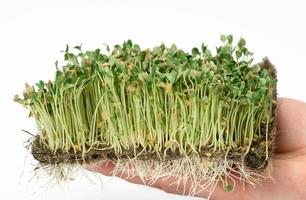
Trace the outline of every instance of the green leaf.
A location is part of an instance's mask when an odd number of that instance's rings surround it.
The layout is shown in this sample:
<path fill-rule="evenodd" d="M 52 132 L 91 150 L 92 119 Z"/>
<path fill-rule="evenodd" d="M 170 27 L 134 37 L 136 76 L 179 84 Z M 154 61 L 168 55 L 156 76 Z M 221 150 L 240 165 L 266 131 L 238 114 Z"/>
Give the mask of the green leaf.
<path fill-rule="evenodd" d="M 231 192 L 233 189 L 233 185 L 230 185 L 228 184 L 224 186 L 224 190 L 227 192 Z"/>
<path fill-rule="evenodd" d="M 55 66 L 57 70 L 59 69 L 58 66 L 58 60 L 55 61 Z"/>
<path fill-rule="evenodd" d="M 234 98 L 235 97 L 239 96 L 240 92 L 239 88 L 237 86 L 233 86 L 232 90 L 233 94 Z"/>
<path fill-rule="evenodd" d="M 44 83 L 41 79 L 37 84 L 36 82 L 36 86 L 40 89 L 44 89 L 45 84 Z"/>
<path fill-rule="evenodd" d="M 233 36 L 232 35 L 228 35 L 227 37 L 228 43 L 232 44 L 233 40 Z"/>
<path fill-rule="evenodd" d="M 250 78 L 247 80 L 248 86 L 249 88 L 250 86 L 250 88 L 254 86 L 255 82 L 254 79 Z"/>
<path fill-rule="evenodd" d="M 105 46 L 107 52 L 109 53 L 110 52 L 110 48 L 109 45 L 108 45 L 105 43 L 103 43 L 103 46 Z"/>
<path fill-rule="evenodd" d="M 223 42 L 226 42 L 227 38 L 227 36 L 223 34 L 220 36 L 220 40 Z"/>
<path fill-rule="evenodd" d="M 110 66 L 113 66 L 117 61 L 118 60 L 114 57 L 110 57 L 109 62 Z"/>
<path fill-rule="evenodd" d="M 170 83 L 173 83 L 171 84 L 175 83 L 176 79 L 176 75 L 177 77 L 176 73 L 172 73 L 170 74 L 166 74 L 166 78 L 168 79 Z"/>
<path fill-rule="evenodd" d="M 101 50 L 98 48 L 96 50 L 95 48 L 94 54 L 96 55 L 96 59 L 98 54 L 99 55 Z"/>
<path fill-rule="evenodd" d="M 134 44 L 134 48 L 133 46 L 134 50 L 139 51 L 141 50 L 140 46 L 138 44 Z"/>
<path fill-rule="evenodd" d="M 67 43 L 66 46 L 65 52 L 69 52 L 69 45 Z"/>
<path fill-rule="evenodd" d="M 171 51 L 177 51 L 177 46 L 174 44 L 172 44 L 170 48 Z"/>
<path fill-rule="evenodd" d="M 65 57 L 64 55 L 65 60 L 70 62 L 74 65 L 79 65 L 77 58 L 78 57 L 71 53 L 65 53 Z"/>
<path fill-rule="evenodd" d="M 208 73 L 210 70 L 210 68 L 208 67 L 204 67 L 203 69 L 204 73 Z"/>
<path fill-rule="evenodd" d="M 126 49 L 131 49 L 133 45 L 132 40 L 128 39 L 130 40 L 126 40 L 128 41 L 124 42 L 123 47 L 128 48 Z"/>
<path fill-rule="evenodd" d="M 55 81 L 56 83 L 60 83 L 63 79 L 63 72 L 59 70 L 57 70 L 56 73 Z"/>
<path fill-rule="evenodd" d="M 74 48 L 80 51 L 82 51 L 81 47 L 82 49 L 82 44 L 78 45 L 80 46 L 75 46 Z"/>
<path fill-rule="evenodd" d="M 74 87 L 76 85 L 69 83 L 67 84 L 65 84 L 63 88 L 63 90 L 66 90 Z"/>
<path fill-rule="evenodd" d="M 145 70 L 148 68 L 149 64 L 149 63 L 146 59 L 142 64 L 142 69 Z"/>
<path fill-rule="evenodd" d="M 146 52 L 145 51 L 141 51 L 139 54 L 139 61 L 142 62 L 144 61 L 146 56 Z"/>
<path fill-rule="evenodd" d="M 94 60 L 95 56 L 94 58 L 94 53 L 91 51 L 86 51 L 85 53 L 85 57 L 86 55 L 90 60 Z"/>
<path fill-rule="evenodd" d="M 202 42 L 201 47 L 203 53 L 207 50 L 207 46 L 203 43 Z"/>
<path fill-rule="evenodd" d="M 260 78 L 260 81 L 262 85 L 266 85 L 267 81 L 265 78 Z"/>
<path fill-rule="evenodd" d="M 207 58 L 211 58 L 212 56 L 212 54 L 210 50 L 208 49 L 207 48 L 204 54 Z"/>
<path fill-rule="evenodd" d="M 245 39 L 244 38 L 240 38 L 239 43 L 238 41 L 238 45 L 239 49 L 243 49 L 245 47 L 246 43 Z"/>
<path fill-rule="evenodd" d="M 194 47 L 193 49 L 192 47 L 192 55 L 195 56 L 200 55 L 200 53 L 198 49 L 199 48 Z"/>
<path fill-rule="evenodd" d="M 242 54 L 242 52 L 238 50 L 235 51 L 236 57 L 236 59 L 239 60 L 241 58 Z"/>
<path fill-rule="evenodd" d="M 186 60 L 186 56 L 184 52 L 180 50 L 180 51 L 177 52 L 177 57 L 181 60 Z"/>

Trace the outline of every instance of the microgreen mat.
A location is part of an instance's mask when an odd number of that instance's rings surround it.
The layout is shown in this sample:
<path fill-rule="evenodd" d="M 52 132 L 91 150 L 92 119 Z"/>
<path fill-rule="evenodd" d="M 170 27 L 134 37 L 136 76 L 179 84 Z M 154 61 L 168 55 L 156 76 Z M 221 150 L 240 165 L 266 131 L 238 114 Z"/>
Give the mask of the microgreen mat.
<path fill-rule="evenodd" d="M 235 172 L 240 174 L 239 179 L 254 185 L 267 167 L 274 148 L 275 127 L 274 123 L 276 102 L 276 77 L 274 68 L 266 57 L 260 64 L 253 64 L 253 54 L 247 49 L 245 40 L 242 38 L 233 46 L 233 37 L 229 35 L 221 35 L 222 45 L 216 48 L 216 53 L 212 53 L 204 43 L 200 48 L 194 47 L 189 53 L 173 45 L 168 47 L 162 43 L 152 49 L 141 49 L 139 45 L 127 40 L 121 45 L 116 45 L 111 49 L 108 45 L 103 53 L 100 49 L 84 52 L 79 45 L 72 50 L 67 47 L 64 53 L 65 64 L 61 69 L 57 66 L 54 80 L 48 82 L 40 81 L 34 86 L 26 85 L 22 98 L 16 95 L 15 100 L 30 110 L 30 115 L 36 120 L 38 131 L 32 142 L 32 153 L 42 166 L 52 166 L 91 163 L 110 160 L 116 164 L 115 172 L 129 171 L 131 176 L 136 175 L 154 182 L 158 177 L 174 175 L 184 180 L 193 179 L 195 184 L 205 180 L 203 187 L 213 186 L 217 181 L 222 181 L 227 191 L 232 190 L 233 186 L 227 184 L 229 179 L 234 180 Z"/>

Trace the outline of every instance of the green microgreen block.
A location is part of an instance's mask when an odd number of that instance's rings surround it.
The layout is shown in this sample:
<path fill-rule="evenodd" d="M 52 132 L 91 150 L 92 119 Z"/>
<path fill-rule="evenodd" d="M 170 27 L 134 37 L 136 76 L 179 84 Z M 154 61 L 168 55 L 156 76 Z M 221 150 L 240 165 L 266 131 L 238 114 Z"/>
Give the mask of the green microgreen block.
<path fill-rule="evenodd" d="M 204 151 L 208 151 L 212 154 L 236 152 L 246 155 L 252 147 L 252 143 L 258 138 L 264 138 L 268 146 L 268 139 L 269 129 L 265 129 L 273 119 L 272 107 L 273 103 L 273 90 L 276 84 L 276 80 L 267 69 L 253 63 L 253 54 L 247 49 L 245 40 L 241 38 L 236 46 L 233 45 L 233 37 L 229 35 L 221 35 L 223 44 L 217 48 L 214 55 L 203 43 L 201 48 L 192 48 L 191 52 L 186 52 L 173 45 L 169 47 L 163 44 L 150 49 L 141 49 L 139 45 L 129 40 L 120 45 L 115 45 L 112 50 L 108 45 L 105 53 L 99 49 L 92 51 L 83 51 L 80 46 L 76 46 L 77 53 L 71 52 L 68 46 L 64 52 L 65 64 L 61 69 L 57 68 L 54 81 L 45 82 L 39 81 L 35 87 L 27 84 L 22 98 L 15 96 L 15 100 L 28 108 L 35 119 L 39 129 L 41 142 L 49 149 L 55 152 L 59 150 L 68 152 L 72 149 L 76 152 L 88 153 L 91 149 L 108 146 L 118 155 L 131 149 L 135 152 L 148 152 L 152 154 L 165 155 L 171 152 L 177 152 L 181 155 L 192 155 Z"/>

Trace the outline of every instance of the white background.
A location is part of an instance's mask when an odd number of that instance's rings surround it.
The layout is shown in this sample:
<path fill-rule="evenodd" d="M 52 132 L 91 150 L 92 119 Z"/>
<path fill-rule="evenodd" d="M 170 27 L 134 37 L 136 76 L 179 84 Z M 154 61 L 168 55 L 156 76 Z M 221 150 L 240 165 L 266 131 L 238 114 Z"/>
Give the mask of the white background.
<path fill-rule="evenodd" d="M 255 54 L 256 61 L 260 61 L 261 57 L 268 56 L 278 69 L 278 92 L 279 96 L 291 97 L 306 101 L 306 76 L 305 72 L 306 64 L 306 3 L 301 0 L 279 1 L 248 1 L 244 0 L 220 1 L 165 1 L 116 0 L 110 1 L 86 0 L 52 0 L 48 1 L 38 0 L 19 1 L 15 0 L 6 1 L 0 0 L 0 121 L 1 125 L 0 140 L 1 155 L 0 168 L 0 199 L 32 199 L 47 200 L 55 199 L 59 200 L 68 199 L 103 199 L 107 200 L 116 199 L 134 200 L 147 199 L 198 199 L 190 197 L 184 197 L 168 194 L 158 190 L 147 187 L 131 184 L 116 178 L 112 179 L 101 176 L 103 184 L 103 191 L 99 179 L 95 178 L 96 184 L 92 184 L 84 178 L 75 180 L 67 185 L 61 186 L 45 187 L 44 182 L 49 179 L 30 180 L 31 172 L 34 167 L 35 162 L 30 155 L 26 154 L 23 143 L 30 137 L 20 130 L 25 129 L 34 133 L 36 131 L 33 119 L 27 119 L 27 110 L 12 101 L 14 94 L 22 92 L 25 82 L 32 84 L 41 79 L 46 80 L 53 78 L 55 70 L 54 63 L 57 59 L 62 60 L 63 55 L 59 51 L 64 49 L 66 44 L 73 46 L 82 43 L 85 50 L 102 47 L 102 43 L 114 45 L 130 38 L 144 48 L 153 47 L 163 41 L 169 45 L 175 42 L 178 47 L 189 50 L 194 46 L 200 46 L 203 41 L 212 48 L 220 44 L 219 38 L 220 34 L 233 34 L 236 40 L 242 35 L 247 41 L 247 45 Z"/>

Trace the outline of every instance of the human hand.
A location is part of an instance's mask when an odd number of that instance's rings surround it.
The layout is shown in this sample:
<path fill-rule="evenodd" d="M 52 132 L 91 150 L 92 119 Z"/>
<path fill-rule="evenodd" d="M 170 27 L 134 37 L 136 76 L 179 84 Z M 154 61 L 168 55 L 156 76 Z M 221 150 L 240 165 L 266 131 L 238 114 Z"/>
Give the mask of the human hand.
<path fill-rule="evenodd" d="M 277 115 L 277 146 L 275 155 L 273 155 L 272 162 L 273 170 L 271 174 L 273 180 L 271 179 L 263 180 L 261 184 L 254 187 L 245 183 L 244 190 L 239 180 L 235 184 L 235 189 L 231 192 L 224 191 L 222 184 L 217 185 L 211 196 L 211 199 L 222 200 L 222 199 L 235 200 L 246 200 L 250 199 L 255 200 L 294 200 L 305 199 L 306 193 L 306 104 L 300 101 L 286 98 L 282 98 L 278 100 L 276 117 Z M 169 177 L 165 178 L 160 178 L 153 184 L 146 183 L 146 185 L 158 188 L 167 192 L 177 194 L 183 194 L 183 185 L 178 186 L 174 184 L 177 179 L 174 177 Z M 109 162 L 100 165 L 94 168 L 95 171 L 107 176 L 111 176 L 115 165 Z M 129 177 L 125 174 L 120 174 L 120 177 L 130 182 L 138 184 L 145 184 L 139 177 Z M 210 193 L 200 188 L 196 196 L 201 197 L 207 197 Z M 191 190 L 187 183 L 185 191 Z"/>

